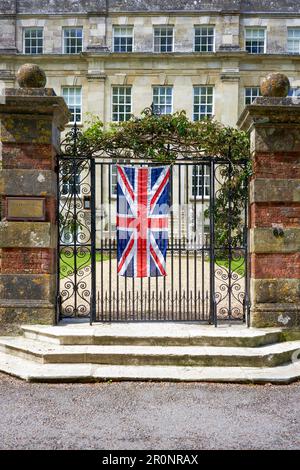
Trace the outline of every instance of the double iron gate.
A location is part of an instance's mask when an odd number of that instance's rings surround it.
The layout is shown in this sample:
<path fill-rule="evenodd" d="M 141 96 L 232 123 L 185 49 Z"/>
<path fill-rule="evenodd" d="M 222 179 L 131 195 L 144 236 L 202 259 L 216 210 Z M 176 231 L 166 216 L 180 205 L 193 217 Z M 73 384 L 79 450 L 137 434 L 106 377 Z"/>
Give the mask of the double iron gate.
<path fill-rule="evenodd" d="M 116 162 L 110 159 L 82 156 L 71 149 L 58 158 L 58 285 L 57 308 L 59 318 L 89 318 L 91 322 L 152 321 L 195 321 L 215 324 L 219 321 L 248 321 L 249 308 L 248 287 L 247 220 L 247 200 L 240 217 L 243 221 L 241 242 L 237 245 L 230 242 L 223 246 L 216 240 L 215 204 L 225 175 L 230 179 L 230 172 L 221 170 L 233 164 L 229 161 L 202 157 L 190 159 L 181 159 L 171 165 L 169 231 L 166 268 L 167 276 L 141 279 L 122 277 L 117 274 L 116 199 L 117 182 Z M 231 227 L 234 209 L 230 203 L 223 209 L 228 225 L 229 241 L 235 237 Z M 149 165 L 149 162 L 129 162 L 130 165 Z M 241 161 L 234 164 L 242 166 L 246 163 Z"/>

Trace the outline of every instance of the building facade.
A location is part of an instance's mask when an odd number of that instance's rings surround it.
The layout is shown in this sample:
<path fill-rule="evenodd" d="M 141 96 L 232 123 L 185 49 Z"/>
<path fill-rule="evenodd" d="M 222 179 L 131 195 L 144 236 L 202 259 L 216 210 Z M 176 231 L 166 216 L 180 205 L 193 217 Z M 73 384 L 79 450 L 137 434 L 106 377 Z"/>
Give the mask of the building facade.
<path fill-rule="evenodd" d="M 82 124 L 88 113 L 97 114 L 104 122 L 128 119 L 131 113 L 137 115 L 153 102 L 165 113 L 185 109 L 190 119 L 200 119 L 204 116 L 214 116 L 225 124 L 234 126 L 244 106 L 257 96 L 260 82 L 267 72 L 281 70 L 289 76 L 293 88 L 300 86 L 300 6 L 297 0 L 275 0 L 266 7 L 258 0 L 213 0 L 209 2 L 200 0 L 146 1 L 136 0 L 120 1 L 116 0 L 72 1 L 4 0 L 0 6 L 0 80 L 7 86 L 15 86 L 15 72 L 24 62 L 36 62 L 47 72 L 48 86 L 54 88 L 57 94 L 64 96 L 71 109 L 73 119 Z"/>
<path fill-rule="evenodd" d="M 64 96 L 72 115 L 70 127 L 75 120 L 80 127 L 88 119 L 90 114 L 99 116 L 104 122 L 128 120 L 132 114 L 139 115 L 143 109 L 153 104 L 155 109 L 161 113 L 170 113 L 184 109 L 191 120 L 198 120 L 208 116 L 213 116 L 226 125 L 234 126 L 245 105 L 251 103 L 259 93 L 259 86 L 262 78 L 270 71 L 282 71 L 290 78 L 293 94 L 300 88 L 300 5 L 298 0 L 275 0 L 267 4 L 258 0 L 153 0 L 149 1 L 137 0 L 120 1 L 116 0 L 61 1 L 55 0 L 2 0 L 0 6 L 0 80 L 3 87 L 15 86 L 15 74 L 19 67 L 26 62 L 37 62 L 45 71 L 48 79 L 47 86 L 54 88 L 57 94 Z M 195 168 L 187 179 L 183 176 L 182 181 L 191 181 L 186 203 L 193 197 L 199 197 L 202 207 L 199 213 L 199 224 L 205 225 L 203 214 L 203 201 L 207 196 L 209 176 L 205 168 Z M 116 188 L 116 170 L 112 168 L 111 174 L 104 177 L 106 198 L 115 198 Z"/>

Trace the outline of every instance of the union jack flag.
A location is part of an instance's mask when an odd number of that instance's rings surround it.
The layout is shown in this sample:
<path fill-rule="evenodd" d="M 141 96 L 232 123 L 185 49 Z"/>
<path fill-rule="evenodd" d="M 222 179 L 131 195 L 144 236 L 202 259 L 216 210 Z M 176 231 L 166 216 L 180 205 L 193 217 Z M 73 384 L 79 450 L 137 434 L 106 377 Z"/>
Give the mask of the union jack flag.
<path fill-rule="evenodd" d="M 150 277 L 166 276 L 166 255 L 168 243 L 168 221 L 170 202 L 170 170 L 169 166 L 157 167 L 138 167 L 117 165 L 117 241 L 118 263 L 118 274 L 122 276 L 139 278 Z"/>

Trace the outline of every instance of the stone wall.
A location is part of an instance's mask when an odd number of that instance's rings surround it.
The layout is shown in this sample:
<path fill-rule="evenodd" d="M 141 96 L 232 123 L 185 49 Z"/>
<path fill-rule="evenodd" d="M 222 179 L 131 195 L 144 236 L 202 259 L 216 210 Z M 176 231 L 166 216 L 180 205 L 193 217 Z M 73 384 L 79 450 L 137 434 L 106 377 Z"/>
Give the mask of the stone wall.
<path fill-rule="evenodd" d="M 251 325 L 257 327 L 281 326 L 290 327 L 300 327 L 300 141 L 299 137 L 300 125 L 300 99 L 284 98 L 262 98 L 257 99 L 253 105 L 247 107 L 240 118 L 239 125 L 250 132 L 251 140 L 251 151 L 253 163 L 253 176 L 250 185 L 250 208 L 251 300 Z"/>
<path fill-rule="evenodd" d="M 2 205 L 2 219 L 0 223 L 0 240 L 1 256 L 0 279 L 0 334 L 18 332 L 18 325 L 22 323 L 39 323 L 54 324 L 56 309 L 56 258 L 57 242 L 56 189 L 55 159 L 59 143 L 59 133 L 68 120 L 68 111 L 62 98 L 55 96 L 52 89 L 6 89 L 0 105 L 1 141 L 2 159 L 0 173 L 0 194 Z M 37 221 L 32 217 L 27 216 L 16 221 L 8 217 L 8 204 L 12 197 L 34 208 L 34 197 L 45 203 L 45 213 L 41 220 Z"/>

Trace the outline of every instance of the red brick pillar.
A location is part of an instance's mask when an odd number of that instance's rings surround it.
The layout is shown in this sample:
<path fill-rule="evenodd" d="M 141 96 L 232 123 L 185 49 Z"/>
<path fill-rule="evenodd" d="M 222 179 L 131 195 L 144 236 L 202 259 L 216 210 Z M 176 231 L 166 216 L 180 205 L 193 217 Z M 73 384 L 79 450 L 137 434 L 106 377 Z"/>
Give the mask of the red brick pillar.
<path fill-rule="evenodd" d="M 291 327 L 300 326 L 300 100 L 292 98 L 260 97 L 251 105 L 246 107 L 238 123 L 240 128 L 249 132 L 251 140 L 251 153 L 253 164 L 253 176 L 250 185 L 250 207 L 251 299 L 251 325 L 255 327 Z"/>
<path fill-rule="evenodd" d="M 0 187 L 2 206 L 2 216 L 0 224 L 1 267 L 0 274 L 0 334 L 18 331 L 18 325 L 24 323 L 39 323 L 52 324 L 55 320 L 56 292 L 56 252 L 57 240 L 55 159 L 59 144 L 60 132 L 68 120 L 68 110 L 63 99 L 56 96 L 52 89 L 40 88 L 21 88 L 17 89 L 6 89 L 0 104 L 1 144 L 1 154 Z"/>

